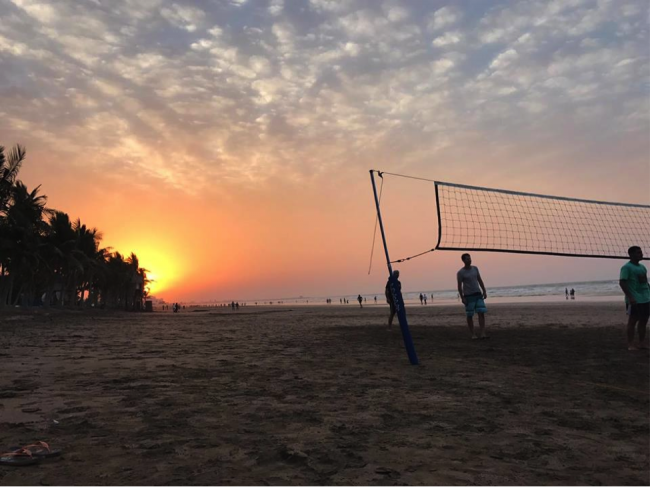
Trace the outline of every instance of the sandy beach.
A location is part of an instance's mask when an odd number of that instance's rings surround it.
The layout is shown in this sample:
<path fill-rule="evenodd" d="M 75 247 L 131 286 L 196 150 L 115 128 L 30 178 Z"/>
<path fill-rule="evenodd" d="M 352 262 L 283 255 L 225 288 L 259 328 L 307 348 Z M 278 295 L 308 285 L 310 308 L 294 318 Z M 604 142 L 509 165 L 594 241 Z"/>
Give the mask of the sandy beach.
<path fill-rule="evenodd" d="M 407 311 L 421 367 L 409 365 L 398 328 L 386 331 L 386 306 L 248 306 L 236 312 L 224 307 L 176 314 L 50 311 L 13 311 L 1 313 L 0 444 L 3 448 L 43 440 L 64 451 L 62 458 L 23 468 L 0 467 L 0 485 L 115 484 L 215 484 L 258 485 L 333 484 L 414 485 L 459 484 L 646 485 L 650 482 L 649 411 L 649 364 L 647 351 L 629 352 L 625 348 L 623 304 L 619 303 L 489 304 L 490 340 L 470 341 L 460 306 L 412 306 Z"/>

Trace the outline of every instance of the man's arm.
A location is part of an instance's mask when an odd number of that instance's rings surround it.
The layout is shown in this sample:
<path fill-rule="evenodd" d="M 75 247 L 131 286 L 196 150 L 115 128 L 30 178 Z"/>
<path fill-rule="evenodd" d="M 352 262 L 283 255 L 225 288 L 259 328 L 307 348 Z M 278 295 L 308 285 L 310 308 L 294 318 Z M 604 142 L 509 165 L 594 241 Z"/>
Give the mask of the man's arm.
<path fill-rule="evenodd" d="M 462 279 L 457 274 L 458 293 L 460 297 L 463 304 L 466 304 L 465 299 L 463 292 L 462 285 Z"/>
<path fill-rule="evenodd" d="M 487 297 L 487 293 L 486 288 L 481 277 L 480 272 L 479 273 L 477 268 L 477 276 L 478 282 L 483 292 L 483 298 L 486 299 Z"/>
<path fill-rule="evenodd" d="M 626 280 L 623 279 L 619 279 L 619 284 L 625 295 L 627 297 L 630 304 L 636 304 L 636 301 L 633 296 L 629 291 L 629 287 Z"/>

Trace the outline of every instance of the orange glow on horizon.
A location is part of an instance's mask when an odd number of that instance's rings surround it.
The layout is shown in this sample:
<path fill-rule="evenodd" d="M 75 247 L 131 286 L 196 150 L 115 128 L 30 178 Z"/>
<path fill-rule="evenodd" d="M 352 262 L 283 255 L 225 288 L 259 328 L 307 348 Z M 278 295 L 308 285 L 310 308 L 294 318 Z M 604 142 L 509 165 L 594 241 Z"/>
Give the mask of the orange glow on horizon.
<path fill-rule="evenodd" d="M 176 266 L 174 261 L 165 253 L 155 249 L 145 247 L 135 251 L 138 256 L 141 266 L 147 270 L 147 278 L 151 281 L 148 285 L 150 295 L 156 295 L 177 284 L 180 277 L 178 268 Z"/>
<path fill-rule="evenodd" d="M 291 188 L 276 184 L 271 190 L 257 189 L 245 192 L 187 194 L 167 187 L 143 189 L 124 181 L 119 184 L 90 175 L 80 185 L 78 179 L 65 183 L 43 186 L 49 204 L 100 230 L 104 237 L 99 245 L 121 253 L 126 259 L 133 251 L 152 282 L 148 286 L 150 295 L 168 302 L 238 301 L 287 298 L 294 296 L 333 296 L 349 294 L 382 292 L 386 274 L 380 238 L 377 233 L 372 273 L 368 275 L 368 261 L 375 221 L 375 209 L 370 184 L 365 177 L 353 179 L 343 191 L 340 180 Z M 431 247 L 437 237 L 437 222 L 429 213 L 435 203 L 431 186 L 393 177 L 388 182 L 381 201 L 391 257 L 403 257 Z M 569 282 L 615 276 L 617 263 L 552 258 L 477 256 L 476 261 L 490 286 L 540 282 Z M 405 290 L 447 289 L 454 286 L 459 257 L 457 253 L 436 253 L 400 265 Z M 504 180 L 499 187 L 524 191 L 534 187 Z M 31 188 L 44 180 L 48 174 L 35 171 L 27 182 Z M 439 179 L 463 182 L 462 175 L 446 174 Z M 520 268 L 524 262 L 531 269 L 522 275 Z M 572 194 L 559 188 L 554 193 Z"/>
<path fill-rule="evenodd" d="M 128 239 L 132 244 L 120 244 L 118 249 L 131 249 L 123 255 L 129 256 L 131 251 L 138 256 L 139 266 L 145 269 L 147 278 L 151 281 L 147 285 L 150 295 L 158 297 L 167 290 L 176 286 L 184 279 L 181 270 L 182 264 L 172 257 L 177 254 L 171 248 L 174 242 L 170 240 L 169 236 L 154 238 L 148 237 L 146 243 L 143 243 L 141 235 L 139 238 L 132 239 Z"/>

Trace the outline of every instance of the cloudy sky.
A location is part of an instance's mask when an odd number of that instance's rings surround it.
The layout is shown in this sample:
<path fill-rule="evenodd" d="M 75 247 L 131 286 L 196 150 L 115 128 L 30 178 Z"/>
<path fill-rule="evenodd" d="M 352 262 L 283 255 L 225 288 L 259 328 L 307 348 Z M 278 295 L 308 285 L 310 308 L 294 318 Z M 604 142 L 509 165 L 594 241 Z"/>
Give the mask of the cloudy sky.
<path fill-rule="evenodd" d="M 557 0 L 549 1 L 229 0 L 177 1 L 157 0 L 0 0 L 0 145 L 25 144 L 29 156 L 20 177 L 31 187 L 41 184 L 51 206 L 104 231 L 104 244 L 122 252 L 135 251 L 156 277 L 158 294 L 169 299 L 218 299 L 342 294 L 382 290 L 386 272 L 379 259 L 367 275 L 374 219 L 368 170 L 372 168 L 461 183 L 594 199 L 648 204 L 650 195 L 649 4 L 646 0 Z M 437 231 L 431 185 L 386 181 L 387 236 L 395 258 L 432 248 Z M 487 286 L 617 277 L 618 261 L 477 254 Z M 402 266 L 405 289 L 451 289 L 459 261 L 456 253 L 438 252 Z"/>

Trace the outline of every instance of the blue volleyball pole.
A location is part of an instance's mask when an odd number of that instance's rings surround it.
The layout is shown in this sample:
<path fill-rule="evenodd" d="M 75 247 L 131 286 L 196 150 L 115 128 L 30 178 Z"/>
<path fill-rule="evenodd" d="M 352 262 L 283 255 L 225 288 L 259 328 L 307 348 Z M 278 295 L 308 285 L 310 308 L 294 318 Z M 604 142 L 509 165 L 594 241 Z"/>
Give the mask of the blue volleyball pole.
<path fill-rule="evenodd" d="M 383 179 L 381 171 L 369 170 L 370 174 L 377 211 L 377 216 L 380 228 L 389 274 L 389 279 L 390 287 L 397 314 L 404 343 L 410 363 L 413 365 L 419 365 L 418 358 L 413 343 L 408 324 L 406 314 L 405 307 L 402 295 L 396 284 L 397 279 L 393 275 L 393 271 L 388 251 L 384 229 L 376 187 L 374 172 L 377 172 L 378 176 Z"/>

